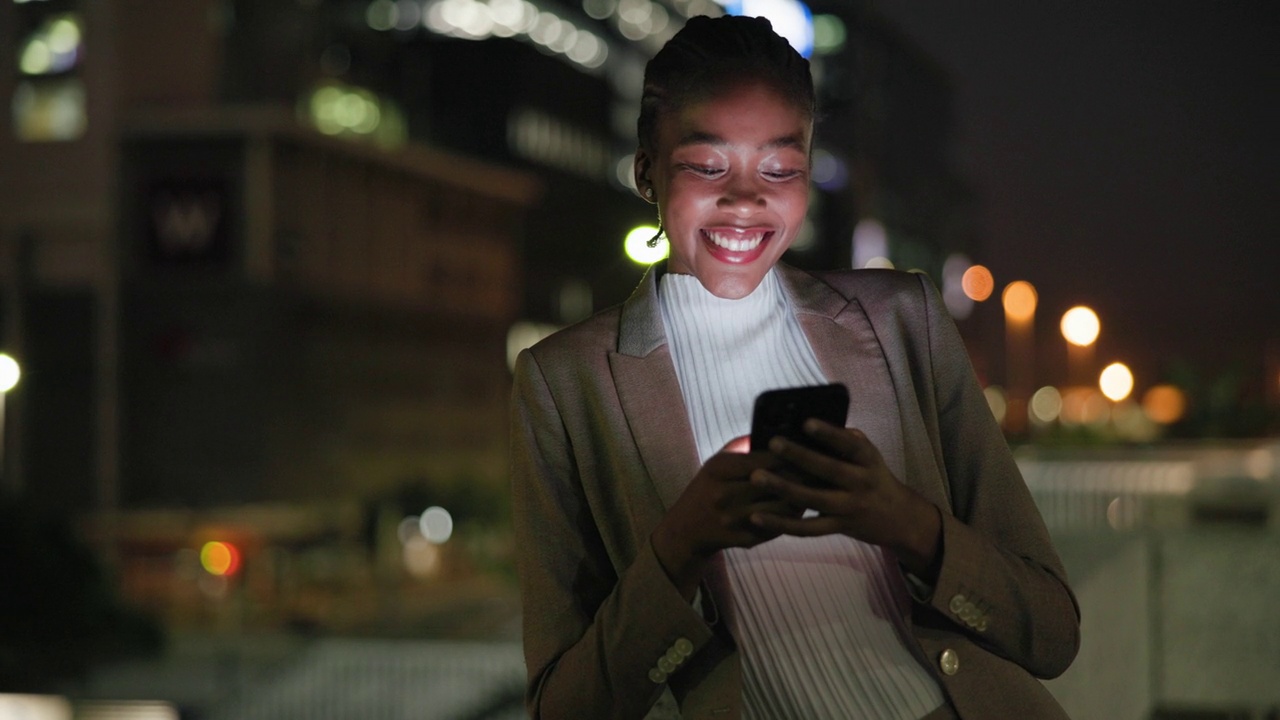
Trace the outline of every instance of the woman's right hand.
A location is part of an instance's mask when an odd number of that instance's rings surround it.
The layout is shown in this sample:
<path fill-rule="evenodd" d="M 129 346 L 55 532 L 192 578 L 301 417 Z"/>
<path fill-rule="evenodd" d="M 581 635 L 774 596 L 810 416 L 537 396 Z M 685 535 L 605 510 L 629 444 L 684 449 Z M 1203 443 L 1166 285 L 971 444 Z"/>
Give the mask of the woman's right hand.
<path fill-rule="evenodd" d="M 707 460 L 660 522 L 652 537 L 654 552 L 668 576 L 686 599 L 691 601 L 710 561 L 716 552 L 729 547 L 751 547 L 777 537 L 778 532 L 767 530 L 752 523 L 750 519 L 755 512 L 800 516 L 804 508 L 796 508 L 749 482 L 750 474 L 757 469 L 778 469 L 782 463 L 772 452 L 744 452 L 747 438 L 738 438 Z"/>

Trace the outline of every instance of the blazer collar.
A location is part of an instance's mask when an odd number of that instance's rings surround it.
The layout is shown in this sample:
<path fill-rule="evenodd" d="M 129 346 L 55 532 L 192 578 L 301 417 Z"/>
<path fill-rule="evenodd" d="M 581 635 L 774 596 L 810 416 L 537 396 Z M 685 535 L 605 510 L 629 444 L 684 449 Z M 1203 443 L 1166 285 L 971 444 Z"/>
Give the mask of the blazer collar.
<path fill-rule="evenodd" d="M 621 311 L 617 351 L 610 354 L 609 362 L 618 396 L 643 463 L 664 506 L 671 507 L 700 466 L 692 430 L 667 341 L 659 303 L 658 282 L 665 269 L 665 262 L 650 268 Z M 833 321 L 850 302 L 816 277 L 781 263 L 777 266 L 781 281 L 828 376 L 838 379 L 840 367 L 831 365 L 833 357 L 840 357 L 841 350 L 832 346 L 830 335 L 803 321 L 805 314 L 820 322 Z"/>
<path fill-rule="evenodd" d="M 645 357 L 667 342 L 658 296 L 658 280 L 666 271 L 666 262 L 662 261 L 650 267 L 637 287 L 622 307 L 619 332 L 618 352 L 632 357 Z M 849 301 L 820 279 L 806 272 L 779 262 L 776 266 L 782 286 L 789 295 L 796 314 L 814 314 L 834 319 L 849 305 Z"/>

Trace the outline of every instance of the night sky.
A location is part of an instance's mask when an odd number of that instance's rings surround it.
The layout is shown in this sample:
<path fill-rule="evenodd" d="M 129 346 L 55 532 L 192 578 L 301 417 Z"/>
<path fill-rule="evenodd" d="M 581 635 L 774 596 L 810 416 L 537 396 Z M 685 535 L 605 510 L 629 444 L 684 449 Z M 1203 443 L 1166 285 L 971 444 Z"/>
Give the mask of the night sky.
<path fill-rule="evenodd" d="M 930 0 L 879 0 L 874 4 L 951 74 L 957 111 L 956 166 L 979 196 L 980 261 L 992 268 L 1000 287 L 1016 278 L 1030 280 L 1040 291 L 1039 335 L 1042 355 L 1066 358 L 1056 323 L 1066 309 L 1079 302 L 1095 306 L 1104 324 L 1096 359 L 1122 359 L 1136 367 L 1139 389 L 1155 382 L 1175 358 L 1191 363 L 1205 374 L 1217 373 L 1235 363 L 1255 367 L 1260 388 L 1263 353 L 1269 342 L 1280 353 L 1280 142 L 1280 5 L 1273 2 L 1116 2 L 1109 0 L 1053 3 L 995 0 L 979 3 L 941 3 Z M 998 322 L 998 309 L 984 306 L 992 324 Z"/>

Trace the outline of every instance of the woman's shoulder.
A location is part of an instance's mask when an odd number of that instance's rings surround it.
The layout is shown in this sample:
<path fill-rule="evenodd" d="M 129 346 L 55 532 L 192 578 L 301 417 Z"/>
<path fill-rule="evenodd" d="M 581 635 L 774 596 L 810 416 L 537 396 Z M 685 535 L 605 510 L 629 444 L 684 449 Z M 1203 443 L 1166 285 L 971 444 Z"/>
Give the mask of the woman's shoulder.
<path fill-rule="evenodd" d="M 614 306 L 595 313 L 587 318 L 555 331 L 533 345 L 529 350 L 542 362 L 577 358 L 596 352 L 606 352 L 616 350 L 621 310 L 621 306 Z"/>
<path fill-rule="evenodd" d="M 803 271 L 788 269 L 792 272 L 801 273 L 809 278 L 808 282 L 816 282 L 839 295 L 844 301 L 859 304 L 868 314 L 877 315 L 888 313 L 893 315 L 910 314 L 924 311 L 937 294 L 929 290 L 933 287 L 932 281 L 923 273 L 884 269 L 861 269 L 822 271 Z M 815 293 L 801 293 L 811 296 Z"/>
<path fill-rule="evenodd" d="M 902 271 L 891 269 L 868 268 L 821 271 L 807 271 L 810 275 L 826 284 L 848 299 L 856 299 L 866 297 L 880 297 L 913 296 L 919 299 L 924 273 Z"/>

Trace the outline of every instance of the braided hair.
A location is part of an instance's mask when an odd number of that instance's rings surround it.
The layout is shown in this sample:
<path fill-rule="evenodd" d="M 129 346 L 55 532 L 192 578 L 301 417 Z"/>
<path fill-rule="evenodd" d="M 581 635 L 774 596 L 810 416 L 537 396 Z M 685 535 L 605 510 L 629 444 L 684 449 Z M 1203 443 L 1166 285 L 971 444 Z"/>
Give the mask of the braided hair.
<path fill-rule="evenodd" d="M 689 19 L 685 26 L 647 63 L 637 129 L 640 147 L 650 151 L 654 148 L 657 120 L 660 113 L 709 97 L 729 85 L 745 80 L 765 81 L 812 118 L 816 111 L 816 101 L 809 64 L 787 41 L 775 33 L 768 19 L 738 16 L 710 17 L 698 16 Z"/>

